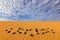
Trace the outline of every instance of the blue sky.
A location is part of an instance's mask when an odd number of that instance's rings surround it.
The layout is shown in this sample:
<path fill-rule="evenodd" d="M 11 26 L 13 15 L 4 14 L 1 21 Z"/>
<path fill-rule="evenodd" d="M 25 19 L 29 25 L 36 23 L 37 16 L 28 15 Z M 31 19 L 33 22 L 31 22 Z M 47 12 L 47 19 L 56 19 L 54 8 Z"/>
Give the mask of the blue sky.
<path fill-rule="evenodd" d="M 60 0 L 9 0 L 3 1 L 5 0 L 0 0 L 0 20 L 21 20 L 26 21 L 24 20 L 29 21 L 59 21 L 60 19 Z"/>

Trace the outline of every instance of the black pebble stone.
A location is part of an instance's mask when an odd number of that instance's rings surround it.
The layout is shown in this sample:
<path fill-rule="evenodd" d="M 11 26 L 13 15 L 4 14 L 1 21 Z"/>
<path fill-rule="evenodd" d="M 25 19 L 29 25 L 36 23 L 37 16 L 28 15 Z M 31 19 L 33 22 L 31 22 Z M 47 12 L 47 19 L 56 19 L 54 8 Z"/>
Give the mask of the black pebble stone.
<path fill-rule="evenodd" d="M 42 34 L 45 34 L 43 31 Z"/>
<path fill-rule="evenodd" d="M 49 33 L 51 31 L 47 31 L 44 33 Z"/>
<path fill-rule="evenodd" d="M 13 28 L 10 28 L 11 31 Z"/>
<path fill-rule="evenodd" d="M 16 34 L 16 32 L 11 33 L 14 34 Z"/>
<path fill-rule="evenodd" d="M 22 28 L 17 28 L 20 29 Z"/>
<path fill-rule="evenodd" d="M 27 28 L 26 31 L 29 31 Z"/>
<path fill-rule="evenodd" d="M 53 31 L 53 29 L 50 30 Z"/>
<path fill-rule="evenodd" d="M 8 31 L 9 34 L 11 31 Z"/>
<path fill-rule="evenodd" d="M 7 31 L 9 30 L 4 30 Z"/>
<path fill-rule="evenodd" d="M 39 35 L 39 33 L 36 34 Z"/>
<path fill-rule="evenodd" d="M 22 30 L 24 30 L 23 27 Z"/>
<path fill-rule="evenodd" d="M 22 32 L 19 32 L 19 34 L 22 34 Z"/>
<path fill-rule="evenodd" d="M 38 32 L 38 29 L 35 29 L 36 32 Z"/>
<path fill-rule="evenodd" d="M 49 30 L 49 28 L 46 28 L 46 30 Z"/>
<path fill-rule="evenodd" d="M 34 37 L 34 35 L 32 34 L 29 35 L 32 37 Z"/>
<path fill-rule="evenodd" d="M 16 31 L 19 32 L 19 30 Z"/>
<path fill-rule="evenodd" d="M 24 32 L 24 34 L 27 34 L 27 32 Z"/>
<path fill-rule="evenodd" d="M 45 31 L 44 27 L 42 30 L 41 28 L 41 31 Z"/>
<path fill-rule="evenodd" d="M 51 32 L 54 33 L 56 32 Z"/>
<path fill-rule="evenodd" d="M 33 28 L 29 29 L 29 31 L 33 30 L 31 29 Z"/>

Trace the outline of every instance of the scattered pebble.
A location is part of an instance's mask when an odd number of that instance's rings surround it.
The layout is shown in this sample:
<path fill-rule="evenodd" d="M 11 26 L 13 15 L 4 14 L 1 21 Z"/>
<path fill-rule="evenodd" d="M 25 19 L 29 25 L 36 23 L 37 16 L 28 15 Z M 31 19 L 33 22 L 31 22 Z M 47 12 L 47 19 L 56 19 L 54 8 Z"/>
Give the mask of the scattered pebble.
<path fill-rule="evenodd" d="M 55 33 L 53 29 L 52 28 L 49 32 L 49 28 L 45 29 L 43 28 L 42 30 L 41 28 L 42 34 L 49 33 L 51 31 L 53 33 Z M 24 30 L 23 28 L 18 28 L 17 32 L 20 34 L 21 34 L 23 33 L 19 31 L 21 30 L 19 29 Z M 32 29 L 33 28 L 29 29 L 26 29 L 24 33 L 25 34 L 27 34 L 27 31 L 31 31 Z M 38 36 L 39 34 L 38 29 L 36 27 L 35 31 Z M 12 31 L 8 31 L 6 28 L 5 32 L 6 31 L 9 33 Z M 34 35 L 32 34 L 29 35 L 32 37 L 34 37 Z M 16 32 L 11 33 L 14 34 L 16 34 Z M 10 30 L 14 29 L 12 28 L 10 28 Z"/>
<path fill-rule="evenodd" d="M 11 31 L 8 31 L 9 34 Z"/>
<path fill-rule="evenodd" d="M 7 31 L 9 30 L 4 30 Z"/>
<path fill-rule="evenodd" d="M 32 37 L 34 37 L 34 35 L 32 34 L 29 35 Z"/>
<path fill-rule="evenodd" d="M 35 29 L 36 32 L 38 32 L 38 29 Z"/>
<path fill-rule="evenodd" d="M 24 34 L 27 34 L 27 32 L 24 32 Z"/>
<path fill-rule="evenodd" d="M 31 29 L 33 28 L 29 29 L 29 31 L 33 30 Z"/>
<path fill-rule="evenodd" d="M 45 29 L 48 30 L 49 30 L 49 28 Z"/>
<path fill-rule="evenodd" d="M 51 32 L 54 33 L 56 32 Z"/>
<path fill-rule="evenodd" d="M 43 31 L 42 34 L 45 34 Z"/>
<path fill-rule="evenodd" d="M 39 35 L 39 33 L 36 34 Z"/>
<path fill-rule="evenodd" d="M 16 32 L 11 33 L 14 34 L 16 34 Z"/>
<path fill-rule="evenodd" d="M 53 31 L 53 29 L 50 30 Z"/>
<path fill-rule="evenodd" d="M 19 34 L 22 34 L 22 32 L 19 32 Z"/>
<path fill-rule="evenodd" d="M 51 31 L 49 31 L 44 32 L 47 33 Z"/>
<path fill-rule="evenodd" d="M 29 31 L 27 28 L 26 31 Z"/>
<path fill-rule="evenodd" d="M 16 31 L 19 32 L 19 30 Z"/>
<path fill-rule="evenodd" d="M 13 28 L 10 28 L 11 31 Z"/>
<path fill-rule="evenodd" d="M 22 28 L 17 28 L 20 29 Z"/>
<path fill-rule="evenodd" d="M 41 28 L 41 31 L 45 31 L 44 27 L 42 30 Z"/>
<path fill-rule="evenodd" d="M 23 27 L 22 30 L 24 30 Z"/>

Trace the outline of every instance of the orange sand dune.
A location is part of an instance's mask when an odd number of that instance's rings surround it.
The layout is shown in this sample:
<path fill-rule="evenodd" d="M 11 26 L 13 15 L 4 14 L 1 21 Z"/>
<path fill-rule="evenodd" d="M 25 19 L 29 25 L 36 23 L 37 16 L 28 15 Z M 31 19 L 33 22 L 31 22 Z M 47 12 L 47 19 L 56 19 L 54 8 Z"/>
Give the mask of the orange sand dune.
<path fill-rule="evenodd" d="M 60 22 L 26 22 L 12 21 L 0 21 L 0 40 L 60 40 Z"/>

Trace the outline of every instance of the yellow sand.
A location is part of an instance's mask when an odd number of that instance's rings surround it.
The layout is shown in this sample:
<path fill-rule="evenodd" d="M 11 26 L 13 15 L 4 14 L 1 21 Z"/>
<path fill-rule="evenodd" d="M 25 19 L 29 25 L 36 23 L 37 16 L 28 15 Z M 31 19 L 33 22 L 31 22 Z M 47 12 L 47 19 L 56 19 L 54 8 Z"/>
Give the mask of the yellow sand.
<path fill-rule="evenodd" d="M 0 40 L 60 40 L 60 22 L 23 22 L 19 21 L 21 22 L 17 21 L 0 21 Z M 19 34 L 15 31 L 18 31 L 16 30 L 20 27 L 25 29 L 29 29 L 32 28 L 33 29 L 38 28 L 39 29 L 39 33 L 40 33 L 38 36 L 34 30 L 30 32 L 28 32 L 25 36 L 22 32 L 22 34 Z M 50 33 L 52 32 L 48 33 L 47 33 L 43 35 L 40 30 L 42 28 L 49 28 L 54 30 L 56 32 L 54 33 Z M 10 33 L 8 33 L 5 31 L 7 29 L 11 31 L 13 31 Z M 34 34 L 34 37 L 31 37 L 30 35 L 31 33 Z M 17 33 L 15 34 L 10 34 L 13 32 L 16 32 Z M 10 28 L 13 28 L 13 30 L 10 30 Z M 23 32 L 24 32 L 24 31 L 23 30 Z"/>

